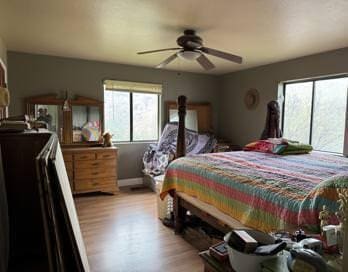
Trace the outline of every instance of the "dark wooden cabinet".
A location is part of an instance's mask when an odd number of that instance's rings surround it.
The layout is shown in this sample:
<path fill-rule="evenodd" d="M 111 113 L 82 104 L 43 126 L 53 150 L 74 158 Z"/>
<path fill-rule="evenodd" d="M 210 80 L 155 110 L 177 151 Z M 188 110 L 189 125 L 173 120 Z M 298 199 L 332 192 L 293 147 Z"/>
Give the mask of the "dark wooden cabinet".
<path fill-rule="evenodd" d="M 60 180 L 59 175 L 65 176 L 65 182 L 68 183 L 62 155 L 56 136 L 49 132 L 40 132 L 30 131 L 21 133 L 0 133 L 0 145 L 8 207 L 9 229 L 9 271 L 88 271 L 87 265 L 83 266 L 76 251 L 76 233 L 79 239 L 78 243 L 83 244 L 70 189 L 66 190 Z M 41 154 L 45 154 L 51 159 L 63 165 L 58 176 L 48 166 L 40 169 L 39 163 Z M 69 213 L 75 216 L 74 220 L 69 221 Z M 57 247 L 49 239 L 54 236 Z M 47 182 L 44 190 L 43 177 Z M 58 158 L 53 157 L 54 148 Z M 52 141 L 51 148 L 46 146 Z M 61 197 L 64 192 L 65 197 Z M 74 268 L 69 270 L 65 268 Z"/>
<path fill-rule="evenodd" d="M 46 243 L 45 243 L 43 221 L 41 212 L 40 199 L 36 169 L 35 159 L 49 138 L 51 134 L 47 133 L 19 133 L 2 134 L 0 136 L 0 143 L 2 155 L 5 183 L 7 194 L 8 208 L 10 231 L 10 245 L 9 268 L 14 271 L 19 271 L 22 265 L 28 265 L 29 267 L 48 268 Z"/>

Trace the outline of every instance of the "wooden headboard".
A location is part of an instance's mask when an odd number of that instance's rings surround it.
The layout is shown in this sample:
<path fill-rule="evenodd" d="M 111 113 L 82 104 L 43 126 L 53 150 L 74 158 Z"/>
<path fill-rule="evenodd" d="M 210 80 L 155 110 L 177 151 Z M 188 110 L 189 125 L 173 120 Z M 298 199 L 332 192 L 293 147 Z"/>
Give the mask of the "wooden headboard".
<path fill-rule="evenodd" d="M 186 107 L 185 106 L 186 110 L 194 110 L 197 112 L 198 126 L 198 132 L 203 133 L 209 132 L 213 132 L 212 119 L 212 108 L 210 103 L 208 102 L 187 102 L 189 103 L 185 103 Z M 177 101 L 168 101 L 164 103 L 166 103 L 166 108 L 167 120 L 169 123 L 169 111 L 172 110 L 177 110 L 178 106 Z"/>

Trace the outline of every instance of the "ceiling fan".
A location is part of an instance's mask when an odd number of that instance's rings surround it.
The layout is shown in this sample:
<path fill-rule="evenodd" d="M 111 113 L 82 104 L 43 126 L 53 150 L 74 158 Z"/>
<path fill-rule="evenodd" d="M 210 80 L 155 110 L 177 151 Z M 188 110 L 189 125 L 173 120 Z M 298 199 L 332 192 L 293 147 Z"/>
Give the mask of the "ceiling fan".
<path fill-rule="evenodd" d="M 155 67 L 158 68 L 162 68 L 167 65 L 179 56 L 180 57 L 187 60 L 195 60 L 206 70 L 210 70 L 216 67 L 204 54 L 204 53 L 230 61 L 240 64 L 242 63 L 242 57 L 203 46 L 203 41 L 201 37 L 197 36 L 195 31 L 191 29 L 184 30 L 184 35 L 177 38 L 177 43 L 179 47 L 162 49 L 147 51 L 139 52 L 136 54 L 146 54 L 160 52 L 165 51 L 180 50 L 173 54 Z"/>

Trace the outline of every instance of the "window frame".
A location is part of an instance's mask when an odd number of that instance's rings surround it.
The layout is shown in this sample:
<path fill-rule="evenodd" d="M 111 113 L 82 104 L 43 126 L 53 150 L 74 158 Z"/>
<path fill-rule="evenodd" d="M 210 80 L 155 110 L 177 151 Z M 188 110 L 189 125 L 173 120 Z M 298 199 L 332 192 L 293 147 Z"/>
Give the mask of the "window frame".
<path fill-rule="evenodd" d="M 301 83 L 312 82 L 312 93 L 311 104 L 310 125 L 309 140 L 309 144 L 312 144 L 313 124 L 314 105 L 315 95 L 315 90 L 316 82 L 318 81 L 343 78 L 348 78 L 348 73 L 343 73 L 345 74 L 333 75 L 326 76 L 304 79 L 298 80 L 294 80 L 283 82 L 282 91 L 282 105 L 281 128 L 284 133 L 285 104 L 286 98 L 286 86 L 292 84 Z M 346 108 L 345 127 L 344 138 L 343 149 L 341 153 L 331 151 L 317 150 L 316 151 L 334 154 L 346 156 L 348 155 L 348 86 L 347 88 L 347 95 Z"/>
<path fill-rule="evenodd" d="M 130 120 L 130 124 L 129 122 L 130 128 L 129 127 L 130 132 L 130 136 L 129 140 L 122 141 L 120 140 L 114 140 L 111 142 L 115 143 L 119 143 L 123 144 L 130 143 L 151 143 L 156 142 L 158 141 L 160 136 L 161 114 L 161 93 L 155 93 L 143 91 L 137 91 L 122 89 L 110 89 L 104 88 L 104 107 L 105 105 L 105 91 L 111 91 L 124 92 L 129 94 L 129 100 Z M 156 139 L 142 140 L 134 140 L 133 137 L 133 93 L 137 93 L 150 94 L 157 95 L 157 134 Z M 106 126 L 106 118 L 104 118 L 104 129 Z M 104 116 L 105 114 L 105 106 L 104 108 Z"/>

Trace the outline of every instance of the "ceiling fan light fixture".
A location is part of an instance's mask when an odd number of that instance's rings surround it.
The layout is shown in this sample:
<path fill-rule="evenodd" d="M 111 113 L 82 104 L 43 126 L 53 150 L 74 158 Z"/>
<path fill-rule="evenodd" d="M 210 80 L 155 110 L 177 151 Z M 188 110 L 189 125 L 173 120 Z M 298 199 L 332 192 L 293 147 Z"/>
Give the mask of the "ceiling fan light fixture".
<path fill-rule="evenodd" d="M 167 51 L 171 51 L 175 50 L 176 52 L 168 57 L 166 59 L 156 66 L 156 68 L 162 68 L 169 64 L 177 58 L 180 57 L 180 58 L 191 62 L 196 61 L 201 67 L 207 71 L 215 68 L 215 65 L 207 58 L 205 54 L 214 56 L 223 59 L 236 63 L 241 64 L 243 60 L 242 57 L 218 50 L 210 48 L 203 46 L 203 42 L 202 38 L 196 35 L 194 30 L 190 29 L 186 29 L 184 32 L 184 35 L 179 36 L 176 41 L 179 47 L 173 48 L 168 48 L 146 51 L 138 52 L 138 54 L 147 54 L 160 52 Z"/>
<path fill-rule="evenodd" d="M 201 52 L 190 50 L 182 50 L 184 51 L 180 51 L 176 54 L 183 59 L 188 60 L 190 61 L 195 60 L 199 57 L 201 56 Z"/>

